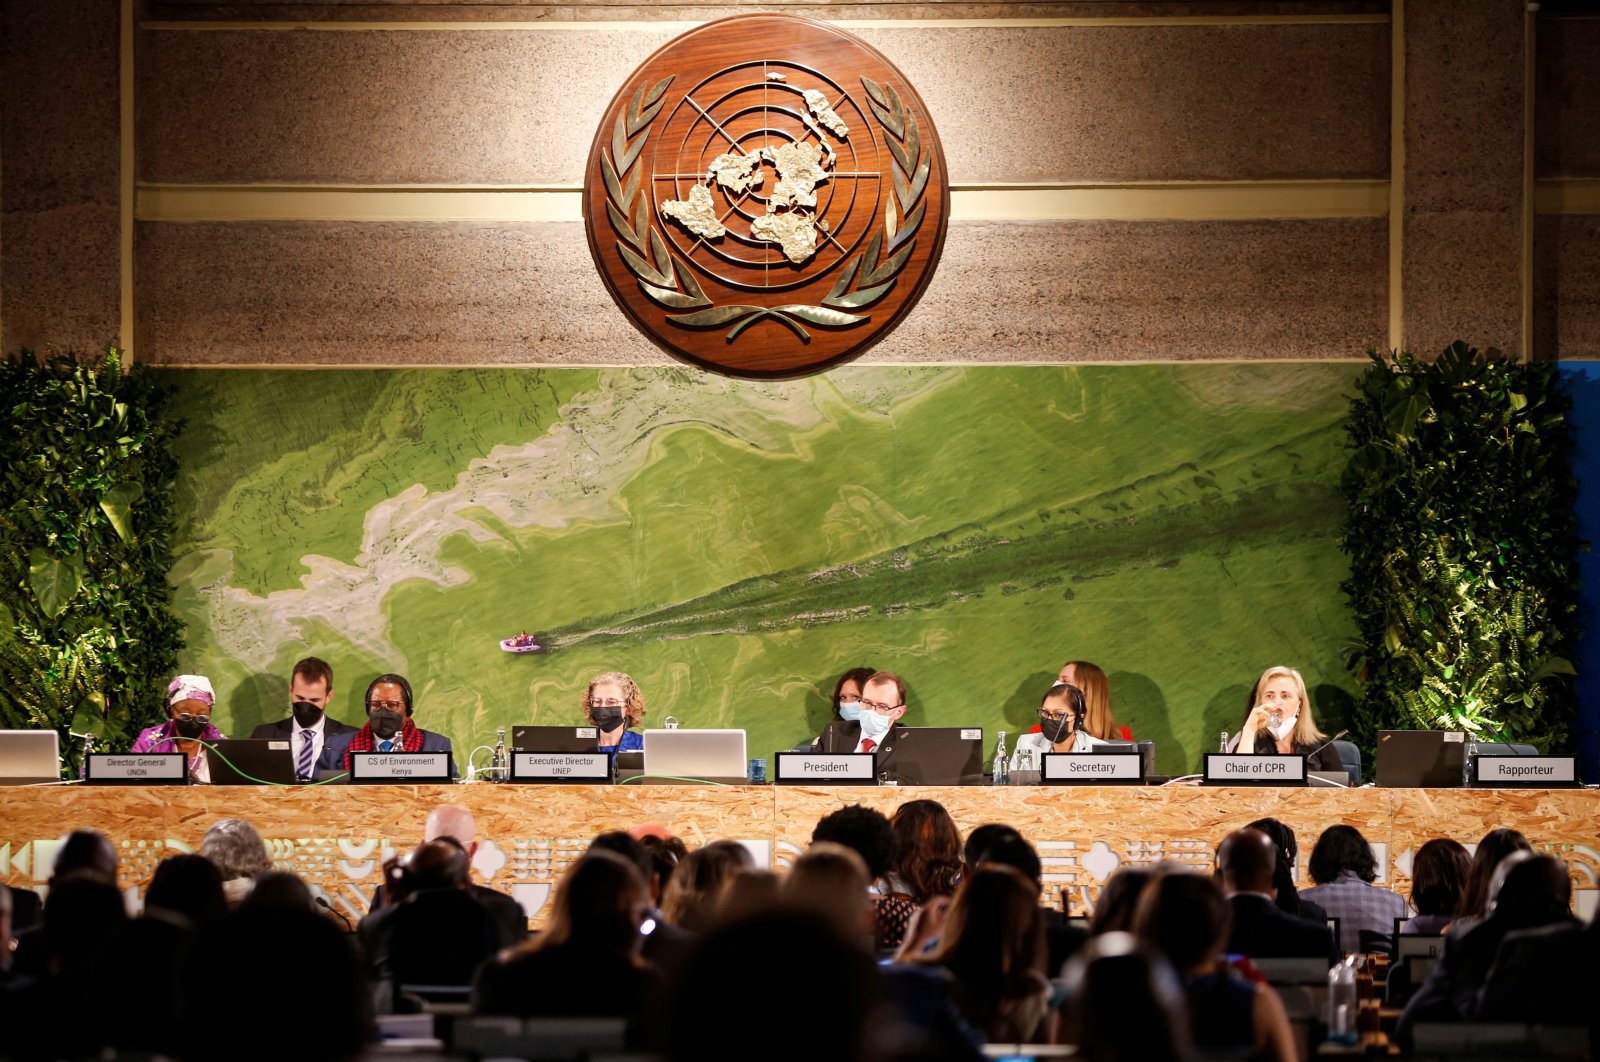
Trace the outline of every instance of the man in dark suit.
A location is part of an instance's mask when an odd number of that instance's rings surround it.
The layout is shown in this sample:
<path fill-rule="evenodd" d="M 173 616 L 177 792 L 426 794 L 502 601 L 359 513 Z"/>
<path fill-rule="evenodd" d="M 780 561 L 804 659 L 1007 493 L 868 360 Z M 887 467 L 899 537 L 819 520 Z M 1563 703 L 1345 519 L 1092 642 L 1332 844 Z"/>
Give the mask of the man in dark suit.
<path fill-rule="evenodd" d="M 1218 868 L 1233 916 L 1232 929 L 1226 951 L 1231 954 L 1240 954 L 1253 958 L 1333 958 L 1332 932 L 1326 925 L 1293 916 L 1277 907 L 1274 880 L 1277 852 L 1275 842 L 1262 831 L 1249 828 L 1229 834 L 1217 851 Z"/>
<path fill-rule="evenodd" d="M 251 734 L 252 739 L 289 741 L 298 777 L 308 781 L 313 775 L 329 739 L 355 734 L 359 730 L 325 715 L 334 694 L 332 668 L 319 658 L 308 657 L 295 664 L 290 682 L 291 716 L 255 727 Z"/>
<path fill-rule="evenodd" d="M 906 711 L 904 683 L 896 674 L 880 670 L 869 677 L 863 687 L 861 702 L 861 716 L 859 721 L 834 720 L 825 727 L 818 743 L 819 751 L 830 754 L 851 753 L 876 753 L 878 758 L 876 766 L 880 777 L 896 778 L 894 759 L 898 721 Z"/>
<path fill-rule="evenodd" d="M 519 903 L 505 892 L 475 884 L 468 884 L 468 892 L 489 914 L 498 932 L 501 947 L 508 947 L 523 940 L 527 934 L 527 917 Z M 445 804 L 435 808 L 425 821 L 423 841 L 424 845 L 442 838 L 453 838 L 464 850 L 468 868 L 478 849 L 475 821 L 470 811 L 461 805 Z M 379 886 L 372 898 L 371 913 L 383 906 L 385 899 L 384 887 Z"/>
<path fill-rule="evenodd" d="M 1593 1024 L 1596 999 L 1600 999 L 1600 918 L 1583 927 L 1565 923 L 1511 932 L 1502 940 L 1480 996 L 1477 1017 L 1479 1021 L 1590 1026 L 1592 1039 L 1600 1027 Z"/>

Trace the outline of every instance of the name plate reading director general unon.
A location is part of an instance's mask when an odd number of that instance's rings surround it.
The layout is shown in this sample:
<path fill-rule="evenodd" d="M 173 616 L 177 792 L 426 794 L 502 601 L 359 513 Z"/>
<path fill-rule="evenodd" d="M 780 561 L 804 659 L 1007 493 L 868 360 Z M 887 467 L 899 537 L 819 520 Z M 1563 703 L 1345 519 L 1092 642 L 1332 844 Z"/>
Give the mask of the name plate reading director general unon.
<path fill-rule="evenodd" d="M 1204 756 L 1203 783 L 1207 785 L 1289 785 L 1302 786 L 1307 784 L 1306 755 L 1266 755 L 1210 753 Z"/>
<path fill-rule="evenodd" d="M 877 781 L 876 753 L 841 753 L 837 754 L 790 752 L 780 752 L 775 755 L 776 771 L 774 776 L 776 784 L 874 785 Z"/>
<path fill-rule="evenodd" d="M 351 768 L 349 782 L 353 784 L 402 784 L 447 783 L 452 781 L 452 756 L 446 752 L 368 752 L 350 752 Z"/>
<path fill-rule="evenodd" d="M 188 766 L 185 755 L 180 752 L 160 753 L 92 753 L 87 758 L 85 781 L 95 785 L 147 785 L 164 784 L 183 785 L 189 782 Z"/>

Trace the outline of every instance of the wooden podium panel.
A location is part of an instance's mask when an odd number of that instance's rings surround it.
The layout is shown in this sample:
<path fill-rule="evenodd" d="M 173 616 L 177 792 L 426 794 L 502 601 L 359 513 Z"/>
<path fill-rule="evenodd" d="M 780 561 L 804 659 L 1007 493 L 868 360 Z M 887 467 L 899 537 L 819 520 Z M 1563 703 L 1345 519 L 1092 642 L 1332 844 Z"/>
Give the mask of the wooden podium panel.
<path fill-rule="evenodd" d="M 1228 832 L 1262 816 L 1277 817 L 1298 832 L 1302 874 L 1318 832 L 1337 821 L 1357 827 L 1379 850 L 1380 880 L 1408 894 L 1411 855 L 1424 841 L 1445 835 L 1471 845 L 1492 827 L 1507 825 L 1521 829 L 1535 846 L 1569 861 L 1576 888 L 1593 900 L 1600 875 L 1600 792 L 1581 790 L 1447 790 L 1153 787 L 990 787 L 546 786 L 477 783 L 446 786 L 158 787 L 0 787 L 0 881 L 34 888 L 48 878 L 57 837 L 80 825 L 101 829 L 119 846 L 124 887 L 141 891 L 161 858 L 197 848 L 206 829 L 220 818 L 244 818 L 259 829 L 278 867 L 296 872 L 351 918 L 364 914 L 386 852 L 417 844 L 425 816 L 440 802 L 467 806 L 477 820 L 479 850 L 474 863 L 477 880 L 515 896 L 539 925 L 556 880 L 595 834 L 647 822 L 661 823 L 694 847 L 722 837 L 747 842 L 774 867 L 784 867 L 807 845 L 816 820 L 846 804 L 859 803 L 890 813 L 908 799 L 934 799 L 947 806 L 963 833 L 987 822 L 1014 825 L 1039 848 L 1049 892 L 1064 891 L 1075 911 L 1091 906 L 1103 881 L 1121 864 L 1171 860 L 1209 870 L 1215 846 Z"/>

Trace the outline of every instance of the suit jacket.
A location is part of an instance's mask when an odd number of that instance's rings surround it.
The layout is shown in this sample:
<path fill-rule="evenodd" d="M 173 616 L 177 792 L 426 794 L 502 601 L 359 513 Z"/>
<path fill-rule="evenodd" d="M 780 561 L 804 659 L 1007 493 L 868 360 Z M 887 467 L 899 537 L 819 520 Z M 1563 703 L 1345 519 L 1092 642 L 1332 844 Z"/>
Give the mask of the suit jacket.
<path fill-rule="evenodd" d="M 1592 1023 L 1596 1000 L 1600 997 L 1600 922 L 1592 922 L 1586 927 L 1565 924 L 1512 932 L 1503 939 L 1479 997 L 1478 1020 L 1491 1022 L 1510 1021 L 1516 1022 L 1583 1025 Z"/>
<path fill-rule="evenodd" d="M 343 771 L 345 756 L 360 728 L 351 728 L 349 732 L 338 736 L 326 735 L 323 752 L 317 766 L 321 771 Z M 447 736 L 418 728 L 422 736 L 421 752 L 454 752 L 451 741 Z M 458 765 L 453 765 L 452 772 L 459 773 Z"/>
<path fill-rule="evenodd" d="M 829 754 L 844 754 L 853 753 L 861 738 L 860 722 L 836 720 L 826 726 L 819 737 L 818 751 Z M 898 781 L 898 772 L 895 760 L 895 751 L 899 728 L 896 722 L 883 738 L 875 751 L 877 755 L 877 770 L 880 777 L 887 773 L 890 778 Z"/>
<path fill-rule="evenodd" d="M 1233 915 L 1233 925 L 1226 952 L 1254 958 L 1285 958 L 1314 957 L 1328 959 L 1333 955 L 1332 933 L 1326 924 L 1293 916 L 1281 910 L 1270 898 L 1250 894 L 1236 894 L 1228 899 Z"/>
<path fill-rule="evenodd" d="M 264 723 L 255 727 L 250 735 L 252 739 L 291 740 L 293 736 L 294 722 L 292 716 L 274 722 Z M 356 733 L 361 728 L 340 722 L 327 716 L 324 728 L 324 746 L 336 736 Z"/>

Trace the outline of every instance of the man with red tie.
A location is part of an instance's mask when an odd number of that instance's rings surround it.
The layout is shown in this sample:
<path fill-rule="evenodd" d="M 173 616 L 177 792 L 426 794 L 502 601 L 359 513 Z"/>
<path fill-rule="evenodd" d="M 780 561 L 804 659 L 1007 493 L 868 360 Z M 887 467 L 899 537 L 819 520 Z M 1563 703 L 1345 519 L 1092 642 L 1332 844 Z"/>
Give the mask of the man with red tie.
<path fill-rule="evenodd" d="M 824 729 L 819 745 L 820 752 L 829 753 L 878 753 L 877 767 L 879 775 L 893 777 L 893 759 L 898 721 L 906 711 L 904 682 L 897 675 L 883 670 L 870 676 L 863 686 L 860 721 L 835 720 Z"/>

